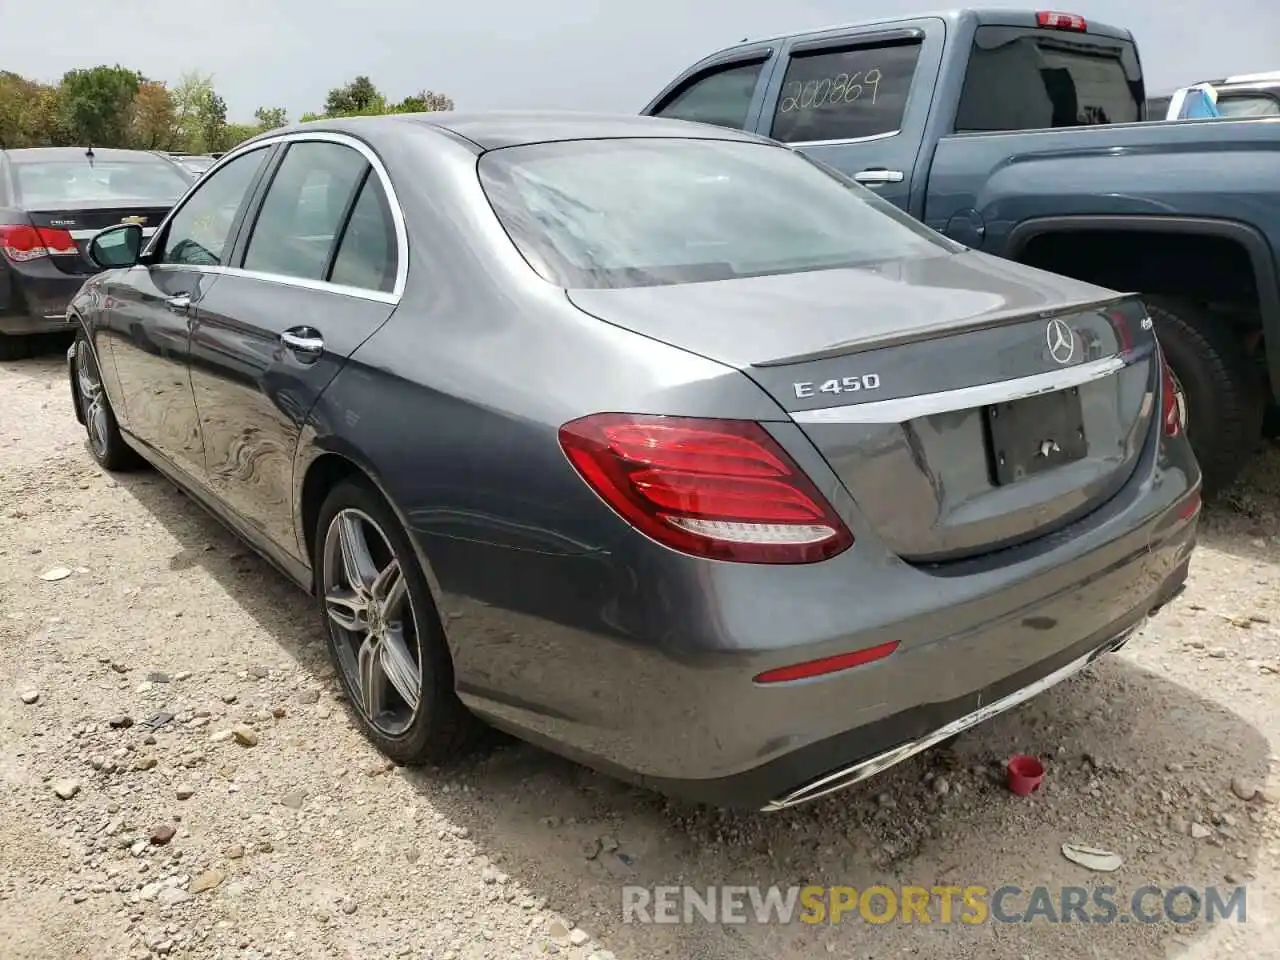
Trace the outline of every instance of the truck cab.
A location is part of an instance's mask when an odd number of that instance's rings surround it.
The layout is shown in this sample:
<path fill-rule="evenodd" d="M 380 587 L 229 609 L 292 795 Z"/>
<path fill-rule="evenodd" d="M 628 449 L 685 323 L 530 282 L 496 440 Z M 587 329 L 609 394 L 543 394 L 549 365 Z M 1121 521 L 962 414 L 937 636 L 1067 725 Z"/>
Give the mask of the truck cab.
<path fill-rule="evenodd" d="M 1220 118 L 1167 123 L 1150 118 L 1140 56 L 1131 32 L 1064 12 L 961 9 L 817 29 L 736 44 L 701 59 L 680 73 L 641 111 L 646 114 L 748 130 L 787 143 L 965 246 L 1114 289 L 1142 294 L 1179 385 L 1189 433 L 1211 494 L 1233 482 L 1261 439 L 1263 414 L 1280 396 L 1280 120 Z"/>

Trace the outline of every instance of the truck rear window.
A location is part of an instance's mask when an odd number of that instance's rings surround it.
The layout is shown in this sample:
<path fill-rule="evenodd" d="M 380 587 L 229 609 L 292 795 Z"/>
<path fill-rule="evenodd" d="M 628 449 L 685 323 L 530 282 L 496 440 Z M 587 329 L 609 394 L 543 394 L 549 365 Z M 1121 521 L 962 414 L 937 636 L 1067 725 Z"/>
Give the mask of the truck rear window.
<path fill-rule="evenodd" d="M 1144 103 L 1141 74 L 1135 48 L 1127 41 L 1108 37 L 986 25 L 977 30 L 957 112 L 955 132 L 1012 131 L 1135 122 L 1141 119 Z"/>

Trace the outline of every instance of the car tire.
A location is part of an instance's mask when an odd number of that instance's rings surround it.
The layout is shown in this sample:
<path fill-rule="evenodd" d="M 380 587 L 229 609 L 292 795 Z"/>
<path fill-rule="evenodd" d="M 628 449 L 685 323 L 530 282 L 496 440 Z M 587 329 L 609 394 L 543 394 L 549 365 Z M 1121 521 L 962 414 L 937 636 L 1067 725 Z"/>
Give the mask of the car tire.
<path fill-rule="evenodd" d="M 145 462 L 124 440 L 104 387 L 96 358 L 82 333 L 75 339 L 75 397 L 86 432 L 90 453 L 103 469 L 115 472 L 131 471 L 144 466 Z"/>
<path fill-rule="evenodd" d="M 1200 464 L 1205 494 L 1220 492 L 1232 483 L 1255 452 L 1261 439 L 1265 408 L 1263 379 L 1257 366 L 1231 327 L 1215 321 L 1213 314 L 1191 302 L 1159 297 L 1144 298 L 1164 353 L 1185 398 L 1187 414 L 1187 435 Z"/>
<path fill-rule="evenodd" d="M 27 358 L 31 353 L 31 341 L 29 337 L 0 334 L 0 361 L 14 361 Z"/>
<path fill-rule="evenodd" d="M 402 765 L 449 762 L 470 752 L 485 727 L 462 703 L 455 693 L 453 667 L 439 613 L 409 537 L 393 510 L 373 485 L 362 479 L 346 479 L 335 486 L 321 506 L 313 539 L 315 594 L 331 658 L 344 689 L 349 708 L 366 736 L 391 760 Z M 416 702 L 407 694 L 416 680 Z"/>

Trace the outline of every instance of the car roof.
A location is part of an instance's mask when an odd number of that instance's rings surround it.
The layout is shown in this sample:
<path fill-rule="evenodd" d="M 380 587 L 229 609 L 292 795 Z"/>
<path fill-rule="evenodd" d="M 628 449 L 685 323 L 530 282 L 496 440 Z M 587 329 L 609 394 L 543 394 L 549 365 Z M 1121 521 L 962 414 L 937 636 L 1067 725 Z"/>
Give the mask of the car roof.
<path fill-rule="evenodd" d="M 4 151 L 4 155 L 12 161 L 17 163 L 38 162 L 65 162 L 77 160 L 88 160 L 86 147 L 51 147 L 15 148 Z M 94 161 L 105 161 L 126 162 L 144 160 L 156 160 L 161 161 L 165 159 L 150 151 L 107 148 L 93 148 L 93 157 Z"/>
<path fill-rule="evenodd" d="M 314 130 L 327 130 L 377 138 L 411 126 L 424 130 L 438 131 L 485 151 L 526 144 L 571 140 L 637 138 L 691 138 L 757 142 L 765 139 L 748 132 L 686 121 L 625 114 L 540 110 L 515 111 L 435 112 L 346 118 L 317 121 L 276 129 L 262 137 Z"/>
<path fill-rule="evenodd" d="M 720 48 L 698 62 L 695 67 L 708 60 L 717 59 L 738 49 L 748 49 L 790 40 L 817 39 L 826 34 L 838 33 L 859 28 L 893 24 L 911 20 L 938 19 L 954 24 L 969 17 L 980 26 L 1036 26 L 1036 10 L 1032 8 L 995 8 L 968 7 L 931 10 L 822 25 L 817 27 L 748 39 Z M 1132 40 L 1132 32 L 1085 16 L 1090 34 L 1120 39 Z"/>

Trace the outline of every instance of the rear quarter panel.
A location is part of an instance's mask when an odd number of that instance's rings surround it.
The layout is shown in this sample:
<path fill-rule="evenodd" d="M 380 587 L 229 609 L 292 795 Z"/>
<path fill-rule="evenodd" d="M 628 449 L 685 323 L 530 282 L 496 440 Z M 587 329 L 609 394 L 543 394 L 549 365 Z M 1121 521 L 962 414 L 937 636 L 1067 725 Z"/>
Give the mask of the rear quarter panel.
<path fill-rule="evenodd" d="M 599 501 L 571 468 L 558 444 L 557 429 L 572 418 L 608 411 L 785 420 L 782 409 L 739 371 L 597 320 L 571 306 L 564 292 L 536 276 L 506 236 L 480 190 L 473 159 L 438 150 L 407 157 L 383 156 L 394 178 L 401 162 L 419 174 L 395 179 L 406 211 L 412 259 L 406 296 L 387 324 L 362 345 L 312 409 L 295 464 L 299 529 L 306 535 L 299 496 L 312 462 L 329 452 L 360 465 L 385 492 L 413 535 L 441 599 L 466 597 L 497 610 L 518 611 L 586 629 L 645 634 L 641 624 L 618 622 L 618 596 L 638 588 L 614 579 L 629 563 L 610 554 L 630 550 L 636 538 Z M 471 641 L 455 652 L 460 683 L 509 686 L 493 677 L 483 682 L 476 675 L 504 659 L 482 651 L 489 642 L 502 643 L 474 612 L 463 628 Z M 671 595 L 651 611 L 676 603 L 689 582 L 670 582 Z"/>

